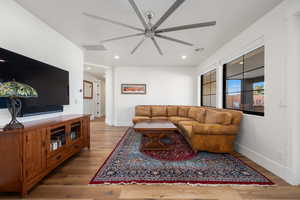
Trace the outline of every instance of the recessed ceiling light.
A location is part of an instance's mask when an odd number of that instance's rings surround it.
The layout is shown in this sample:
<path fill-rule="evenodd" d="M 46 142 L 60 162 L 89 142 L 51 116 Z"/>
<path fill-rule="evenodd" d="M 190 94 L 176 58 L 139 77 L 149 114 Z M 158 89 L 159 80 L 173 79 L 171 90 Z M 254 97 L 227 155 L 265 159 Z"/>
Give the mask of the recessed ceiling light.
<path fill-rule="evenodd" d="M 114 58 L 115 59 L 117 60 L 121 58 L 117 55 L 115 55 Z"/>
<path fill-rule="evenodd" d="M 85 69 L 90 70 L 91 70 L 91 67 L 88 67 Z"/>
<path fill-rule="evenodd" d="M 0 59 L 1 64 L 2 63 L 7 62 L 3 59 Z"/>
<path fill-rule="evenodd" d="M 182 59 L 184 60 L 188 57 L 185 55 L 181 56 Z"/>

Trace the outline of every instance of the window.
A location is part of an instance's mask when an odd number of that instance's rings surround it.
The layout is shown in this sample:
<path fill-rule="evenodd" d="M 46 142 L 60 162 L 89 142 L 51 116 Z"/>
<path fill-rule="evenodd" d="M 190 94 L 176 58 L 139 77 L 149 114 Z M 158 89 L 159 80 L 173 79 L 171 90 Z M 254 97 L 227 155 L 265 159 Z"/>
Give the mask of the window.
<path fill-rule="evenodd" d="M 201 75 L 201 106 L 216 107 L 216 70 L 211 70 L 213 71 L 208 72 L 203 75 Z"/>
<path fill-rule="evenodd" d="M 224 65 L 223 78 L 224 82 L 223 93 L 223 107 L 229 109 L 240 110 L 247 114 L 264 115 L 264 47 L 261 47 L 228 63 Z"/>

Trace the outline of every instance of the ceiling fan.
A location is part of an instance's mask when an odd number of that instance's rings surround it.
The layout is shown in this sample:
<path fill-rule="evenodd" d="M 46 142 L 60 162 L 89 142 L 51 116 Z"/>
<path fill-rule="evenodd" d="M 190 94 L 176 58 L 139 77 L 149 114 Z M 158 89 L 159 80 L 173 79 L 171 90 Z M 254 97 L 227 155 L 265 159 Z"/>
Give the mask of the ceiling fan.
<path fill-rule="evenodd" d="M 138 31 L 139 33 L 113 38 L 101 41 L 102 43 L 134 37 L 143 36 L 141 40 L 135 47 L 131 52 L 131 54 L 134 54 L 138 48 L 142 45 L 145 40 L 150 38 L 161 56 L 163 53 L 156 39 L 159 38 L 178 43 L 189 46 L 194 46 L 194 44 L 187 42 L 171 37 L 163 35 L 161 34 L 164 33 L 182 30 L 198 28 L 212 26 L 216 25 L 216 21 L 212 21 L 200 23 L 185 25 L 166 28 L 160 29 L 160 25 L 186 0 L 176 0 L 174 3 L 163 15 L 155 24 L 152 24 L 151 21 L 153 18 L 153 12 L 149 11 L 146 12 L 146 17 L 148 21 L 147 22 L 139 9 L 136 4 L 134 0 L 128 0 L 131 6 L 140 20 L 143 26 L 143 28 L 136 27 L 119 22 L 84 12 L 83 15 L 87 16 L 87 17 L 111 23 L 117 25 L 125 27 Z"/>

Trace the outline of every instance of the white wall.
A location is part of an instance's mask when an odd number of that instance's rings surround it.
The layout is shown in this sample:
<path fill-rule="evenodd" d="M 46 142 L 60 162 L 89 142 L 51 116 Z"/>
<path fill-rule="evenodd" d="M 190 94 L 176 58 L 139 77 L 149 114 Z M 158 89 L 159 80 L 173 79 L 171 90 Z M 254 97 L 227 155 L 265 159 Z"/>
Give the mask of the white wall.
<path fill-rule="evenodd" d="M 192 105 L 195 91 L 194 85 L 194 68 L 186 68 L 170 67 L 166 68 L 158 67 L 118 67 L 114 69 L 114 124 L 120 126 L 131 125 L 131 121 L 134 114 L 134 107 L 137 105 Z M 121 83 L 130 84 L 147 84 L 147 95 L 129 95 L 121 94 Z"/>
<path fill-rule="evenodd" d="M 105 98 L 105 123 L 109 125 L 113 125 L 114 123 L 114 72 L 113 74 L 114 70 L 111 68 L 110 68 L 106 70 L 105 75 L 105 93 L 106 91 Z"/>
<path fill-rule="evenodd" d="M 244 115 L 240 133 L 236 143 L 236 149 L 240 152 L 264 167 L 293 184 L 300 184 L 300 171 L 296 167 L 295 160 L 299 160 L 300 155 L 292 152 L 295 145 L 300 145 L 300 140 L 292 144 L 293 138 L 299 138 L 299 121 L 299 114 L 292 115 L 293 111 L 298 113 L 300 111 L 299 102 L 300 98 L 298 88 L 300 83 L 299 78 L 299 64 L 289 64 L 289 60 L 299 57 L 300 52 L 294 54 L 294 58 L 289 58 L 288 51 L 290 48 L 288 37 L 292 44 L 299 40 L 295 38 L 297 34 L 292 35 L 288 33 L 289 19 L 298 11 L 300 11 L 300 0 L 287 0 L 274 9 L 251 26 L 221 48 L 213 55 L 205 60 L 198 68 L 197 76 L 213 68 L 217 68 L 218 94 L 218 98 L 217 106 L 222 107 L 222 68 L 223 64 L 261 45 L 265 45 L 265 116 Z"/>
<path fill-rule="evenodd" d="M 292 6 L 291 5 L 292 13 L 296 13 L 293 11 L 298 10 L 298 12 L 290 17 L 288 17 L 288 38 L 287 61 L 287 69 L 286 73 L 287 81 L 287 86 L 286 90 L 287 98 L 286 96 L 288 106 L 286 111 L 289 118 L 288 122 L 289 131 L 291 132 L 291 136 L 289 137 L 288 150 L 288 154 L 291 154 L 289 162 L 288 162 L 291 167 L 292 165 L 292 175 L 294 178 L 296 184 L 300 184 L 300 147 L 300 106 L 299 102 L 300 98 L 300 91 L 298 87 L 300 84 L 300 77 L 299 79 L 300 71 L 300 11 L 300 7 L 299 3 Z"/>
<path fill-rule="evenodd" d="M 83 113 L 82 93 L 79 91 L 82 89 L 83 71 L 83 53 L 79 48 L 34 16 L 20 6 L 12 0 L 0 0 L 0 47 L 32 58 L 69 71 L 70 75 L 70 105 L 64 107 L 64 113 L 44 115 L 20 119 L 23 121 L 44 118 L 52 116 L 56 116 L 61 114 L 76 113 Z M 5 125 L 10 120 L 10 116 L 6 108 L 5 109 L 0 110 L 0 126 Z"/>
<path fill-rule="evenodd" d="M 84 72 L 84 80 L 88 81 L 93 83 L 93 98 L 91 99 L 85 99 L 83 100 L 84 114 L 89 114 L 91 115 L 91 119 L 93 119 L 96 117 L 100 117 L 101 109 L 101 105 L 99 104 L 100 105 L 96 104 L 99 102 L 100 104 L 100 94 L 101 82 L 98 78 L 91 74 L 86 72 Z M 99 96 L 96 95 L 99 93 Z"/>
<path fill-rule="evenodd" d="M 105 116 L 105 106 L 106 94 L 105 87 L 106 89 L 106 84 L 105 80 L 101 80 L 100 91 L 100 114 L 101 116 Z"/>

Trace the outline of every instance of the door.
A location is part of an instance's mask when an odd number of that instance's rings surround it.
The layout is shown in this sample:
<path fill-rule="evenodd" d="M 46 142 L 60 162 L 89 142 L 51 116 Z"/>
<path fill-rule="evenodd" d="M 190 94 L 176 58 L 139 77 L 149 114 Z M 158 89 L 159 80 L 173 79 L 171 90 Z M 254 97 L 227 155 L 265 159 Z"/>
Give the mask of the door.
<path fill-rule="evenodd" d="M 27 180 L 35 177 L 41 173 L 46 167 L 46 141 L 45 143 L 46 137 L 46 130 L 44 129 L 39 129 L 37 130 L 36 130 L 25 132 L 24 154 L 25 175 L 25 179 Z"/>

